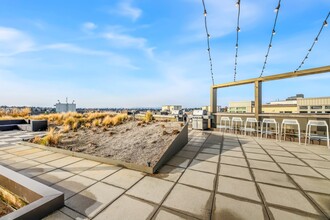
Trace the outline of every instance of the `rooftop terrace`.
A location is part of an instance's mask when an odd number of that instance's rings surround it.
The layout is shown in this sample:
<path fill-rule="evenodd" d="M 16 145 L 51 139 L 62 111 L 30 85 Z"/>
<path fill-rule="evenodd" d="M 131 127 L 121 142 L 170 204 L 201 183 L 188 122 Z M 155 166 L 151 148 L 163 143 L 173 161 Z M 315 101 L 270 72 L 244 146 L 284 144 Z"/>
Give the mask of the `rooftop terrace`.
<path fill-rule="evenodd" d="M 0 132 L 0 164 L 65 193 L 65 206 L 45 219 L 110 219 L 167 219 L 299 219 L 303 218 L 316 219 L 330 219 L 330 151 L 325 146 L 311 145 L 304 146 L 293 142 L 280 142 L 270 139 L 258 139 L 253 137 L 210 131 L 203 132 L 194 130 L 189 132 L 189 143 L 170 161 L 155 175 L 148 175 L 143 173 L 84 159 L 34 148 L 20 143 L 21 138 L 31 137 L 32 133 L 19 131 Z"/>

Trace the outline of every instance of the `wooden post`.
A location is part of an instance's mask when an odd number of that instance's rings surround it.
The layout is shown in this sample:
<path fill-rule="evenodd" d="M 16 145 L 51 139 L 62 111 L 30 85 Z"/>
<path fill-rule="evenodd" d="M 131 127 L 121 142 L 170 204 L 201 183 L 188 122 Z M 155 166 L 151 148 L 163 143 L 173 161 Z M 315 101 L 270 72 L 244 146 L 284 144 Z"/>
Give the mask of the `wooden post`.
<path fill-rule="evenodd" d="M 257 81 L 254 82 L 255 86 L 255 92 L 254 90 L 255 96 L 255 118 L 259 121 L 261 120 L 260 115 L 262 112 L 262 83 L 263 82 L 255 80 Z"/>
<path fill-rule="evenodd" d="M 217 89 L 212 86 L 210 92 L 210 112 L 213 116 L 215 118 L 211 119 L 211 123 L 210 126 L 211 128 L 215 128 L 216 126 L 216 115 L 212 114 L 218 112 L 217 111 Z"/>

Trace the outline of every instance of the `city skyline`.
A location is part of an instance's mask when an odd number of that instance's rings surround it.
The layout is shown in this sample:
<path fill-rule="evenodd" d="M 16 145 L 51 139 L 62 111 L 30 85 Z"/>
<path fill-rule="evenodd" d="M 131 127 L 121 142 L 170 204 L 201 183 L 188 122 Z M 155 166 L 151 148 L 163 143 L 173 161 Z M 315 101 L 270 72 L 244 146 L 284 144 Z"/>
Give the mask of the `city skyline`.
<path fill-rule="evenodd" d="M 195 0 L 167 1 L 97 1 L 80 1 L 78 6 L 76 2 L 56 1 L 50 2 L 36 1 L 14 1 L 2 0 L 0 11 L 0 82 L 2 90 L 0 94 L 0 105 L 53 106 L 58 99 L 65 100 L 66 96 L 76 101 L 78 107 L 158 107 L 168 104 L 181 104 L 188 107 L 209 105 L 209 89 L 211 85 L 202 2 Z M 325 19 L 330 7 L 330 2 L 325 0 L 282 1 L 275 34 L 264 75 L 271 75 L 295 70 L 303 59 Z M 278 1 L 269 2 L 247 0 L 241 2 L 240 47 L 239 46 L 237 80 L 259 77 L 261 70 L 275 16 L 274 10 Z M 205 0 L 209 29 L 215 84 L 233 81 L 237 10 L 234 1 Z M 264 84 L 263 102 L 289 97 L 298 93 L 304 93 L 306 97 L 330 96 L 327 88 L 330 82 L 329 74 L 312 76 L 278 81 Z M 329 64 L 329 27 L 326 27 L 302 69 L 317 67 Z M 219 105 L 225 105 L 230 101 L 253 100 L 253 87 L 249 85 L 219 90 Z"/>

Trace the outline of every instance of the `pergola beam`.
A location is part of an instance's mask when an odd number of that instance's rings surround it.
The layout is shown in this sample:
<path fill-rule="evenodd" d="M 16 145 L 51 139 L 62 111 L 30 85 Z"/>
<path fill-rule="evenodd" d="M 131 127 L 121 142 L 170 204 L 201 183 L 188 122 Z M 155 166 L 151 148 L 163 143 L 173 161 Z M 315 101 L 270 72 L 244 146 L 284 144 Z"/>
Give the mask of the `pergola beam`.
<path fill-rule="evenodd" d="M 302 70 L 294 72 L 290 72 L 279 74 L 268 76 L 243 80 L 239 81 L 220 84 L 215 85 L 211 86 L 210 95 L 210 109 L 211 113 L 216 113 L 217 107 L 217 89 L 222 88 L 234 86 L 249 84 L 254 84 L 255 108 L 255 118 L 260 119 L 260 114 L 262 114 L 262 82 L 291 78 L 311 75 L 323 73 L 330 72 L 330 66 L 324 66 L 322 67 L 314 68 Z M 214 127 L 216 126 L 216 122 L 217 120 L 214 114 L 214 118 L 211 123 L 211 126 Z"/>
<path fill-rule="evenodd" d="M 310 75 L 323 73 L 330 72 L 330 66 L 324 66 L 322 67 L 314 68 L 302 70 L 294 72 L 290 72 L 279 74 L 262 77 L 256 78 L 254 78 L 232 82 L 225 83 L 212 86 L 213 89 L 222 88 L 228 87 L 255 83 L 256 81 L 263 82 L 269 81 L 276 80 L 291 78 Z"/>

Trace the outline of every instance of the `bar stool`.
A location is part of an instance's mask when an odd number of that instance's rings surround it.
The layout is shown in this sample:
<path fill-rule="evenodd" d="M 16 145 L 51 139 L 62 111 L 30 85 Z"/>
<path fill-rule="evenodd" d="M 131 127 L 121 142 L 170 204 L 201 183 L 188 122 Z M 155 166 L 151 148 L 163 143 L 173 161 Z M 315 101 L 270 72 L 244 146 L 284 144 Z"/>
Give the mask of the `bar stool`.
<path fill-rule="evenodd" d="M 245 122 L 245 126 L 240 129 L 244 131 L 244 135 L 246 136 L 246 133 L 249 132 L 250 132 L 250 136 L 253 132 L 255 132 L 257 137 L 258 137 L 258 133 L 259 131 L 258 126 L 258 122 L 256 118 L 247 118 Z M 248 126 L 249 123 L 249 128 Z"/>
<path fill-rule="evenodd" d="M 286 125 L 296 125 L 298 129 L 298 134 L 294 134 L 297 135 L 299 140 L 299 145 L 301 142 L 301 138 L 300 125 L 298 121 L 299 120 L 293 119 L 283 119 L 282 123 L 281 124 L 280 137 L 280 141 L 283 133 L 284 138 L 283 136 L 284 140 L 285 140 L 286 134 Z M 281 132 L 283 132 L 284 129 L 284 133 Z"/>
<path fill-rule="evenodd" d="M 228 117 L 221 117 L 220 120 L 220 125 L 217 125 L 217 128 L 221 128 L 220 129 L 221 132 L 221 129 L 228 130 L 231 128 L 230 123 L 230 118 Z M 222 123 L 223 121 L 224 123 L 224 124 Z"/>
<path fill-rule="evenodd" d="M 264 133 L 266 138 L 267 138 L 267 135 L 275 134 L 276 141 L 278 138 L 279 130 L 279 126 L 278 122 L 274 119 L 263 119 L 261 127 L 261 132 L 260 136 L 262 139 L 263 133 Z M 275 132 L 270 130 L 269 132 L 268 129 L 268 125 L 270 125 L 273 124 L 275 125 Z M 263 130 L 264 125 L 266 125 L 266 128 L 265 133 Z"/>
<path fill-rule="evenodd" d="M 319 141 L 323 140 L 327 141 L 327 146 L 330 150 L 329 141 L 329 131 L 328 124 L 325 122 L 327 121 L 309 120 L 306 127 L 305 146 L 307 143 L 307 139 L 309 140 L 308 142 L 310 145 L 310 140 L 319 140 Z M 316 127 L 326 127 L 326 136 L 324 136 L 316 134 L 311 134 L 311 131 L 313 126 Z"/>
<path fill-rule="evenodd" d="M 243 120 L 239 117 L 233 117 L 231 121 L 231 130 L 237 134 L 237 132 L 239 129 L 239 128 L 243 126 Z"/>

